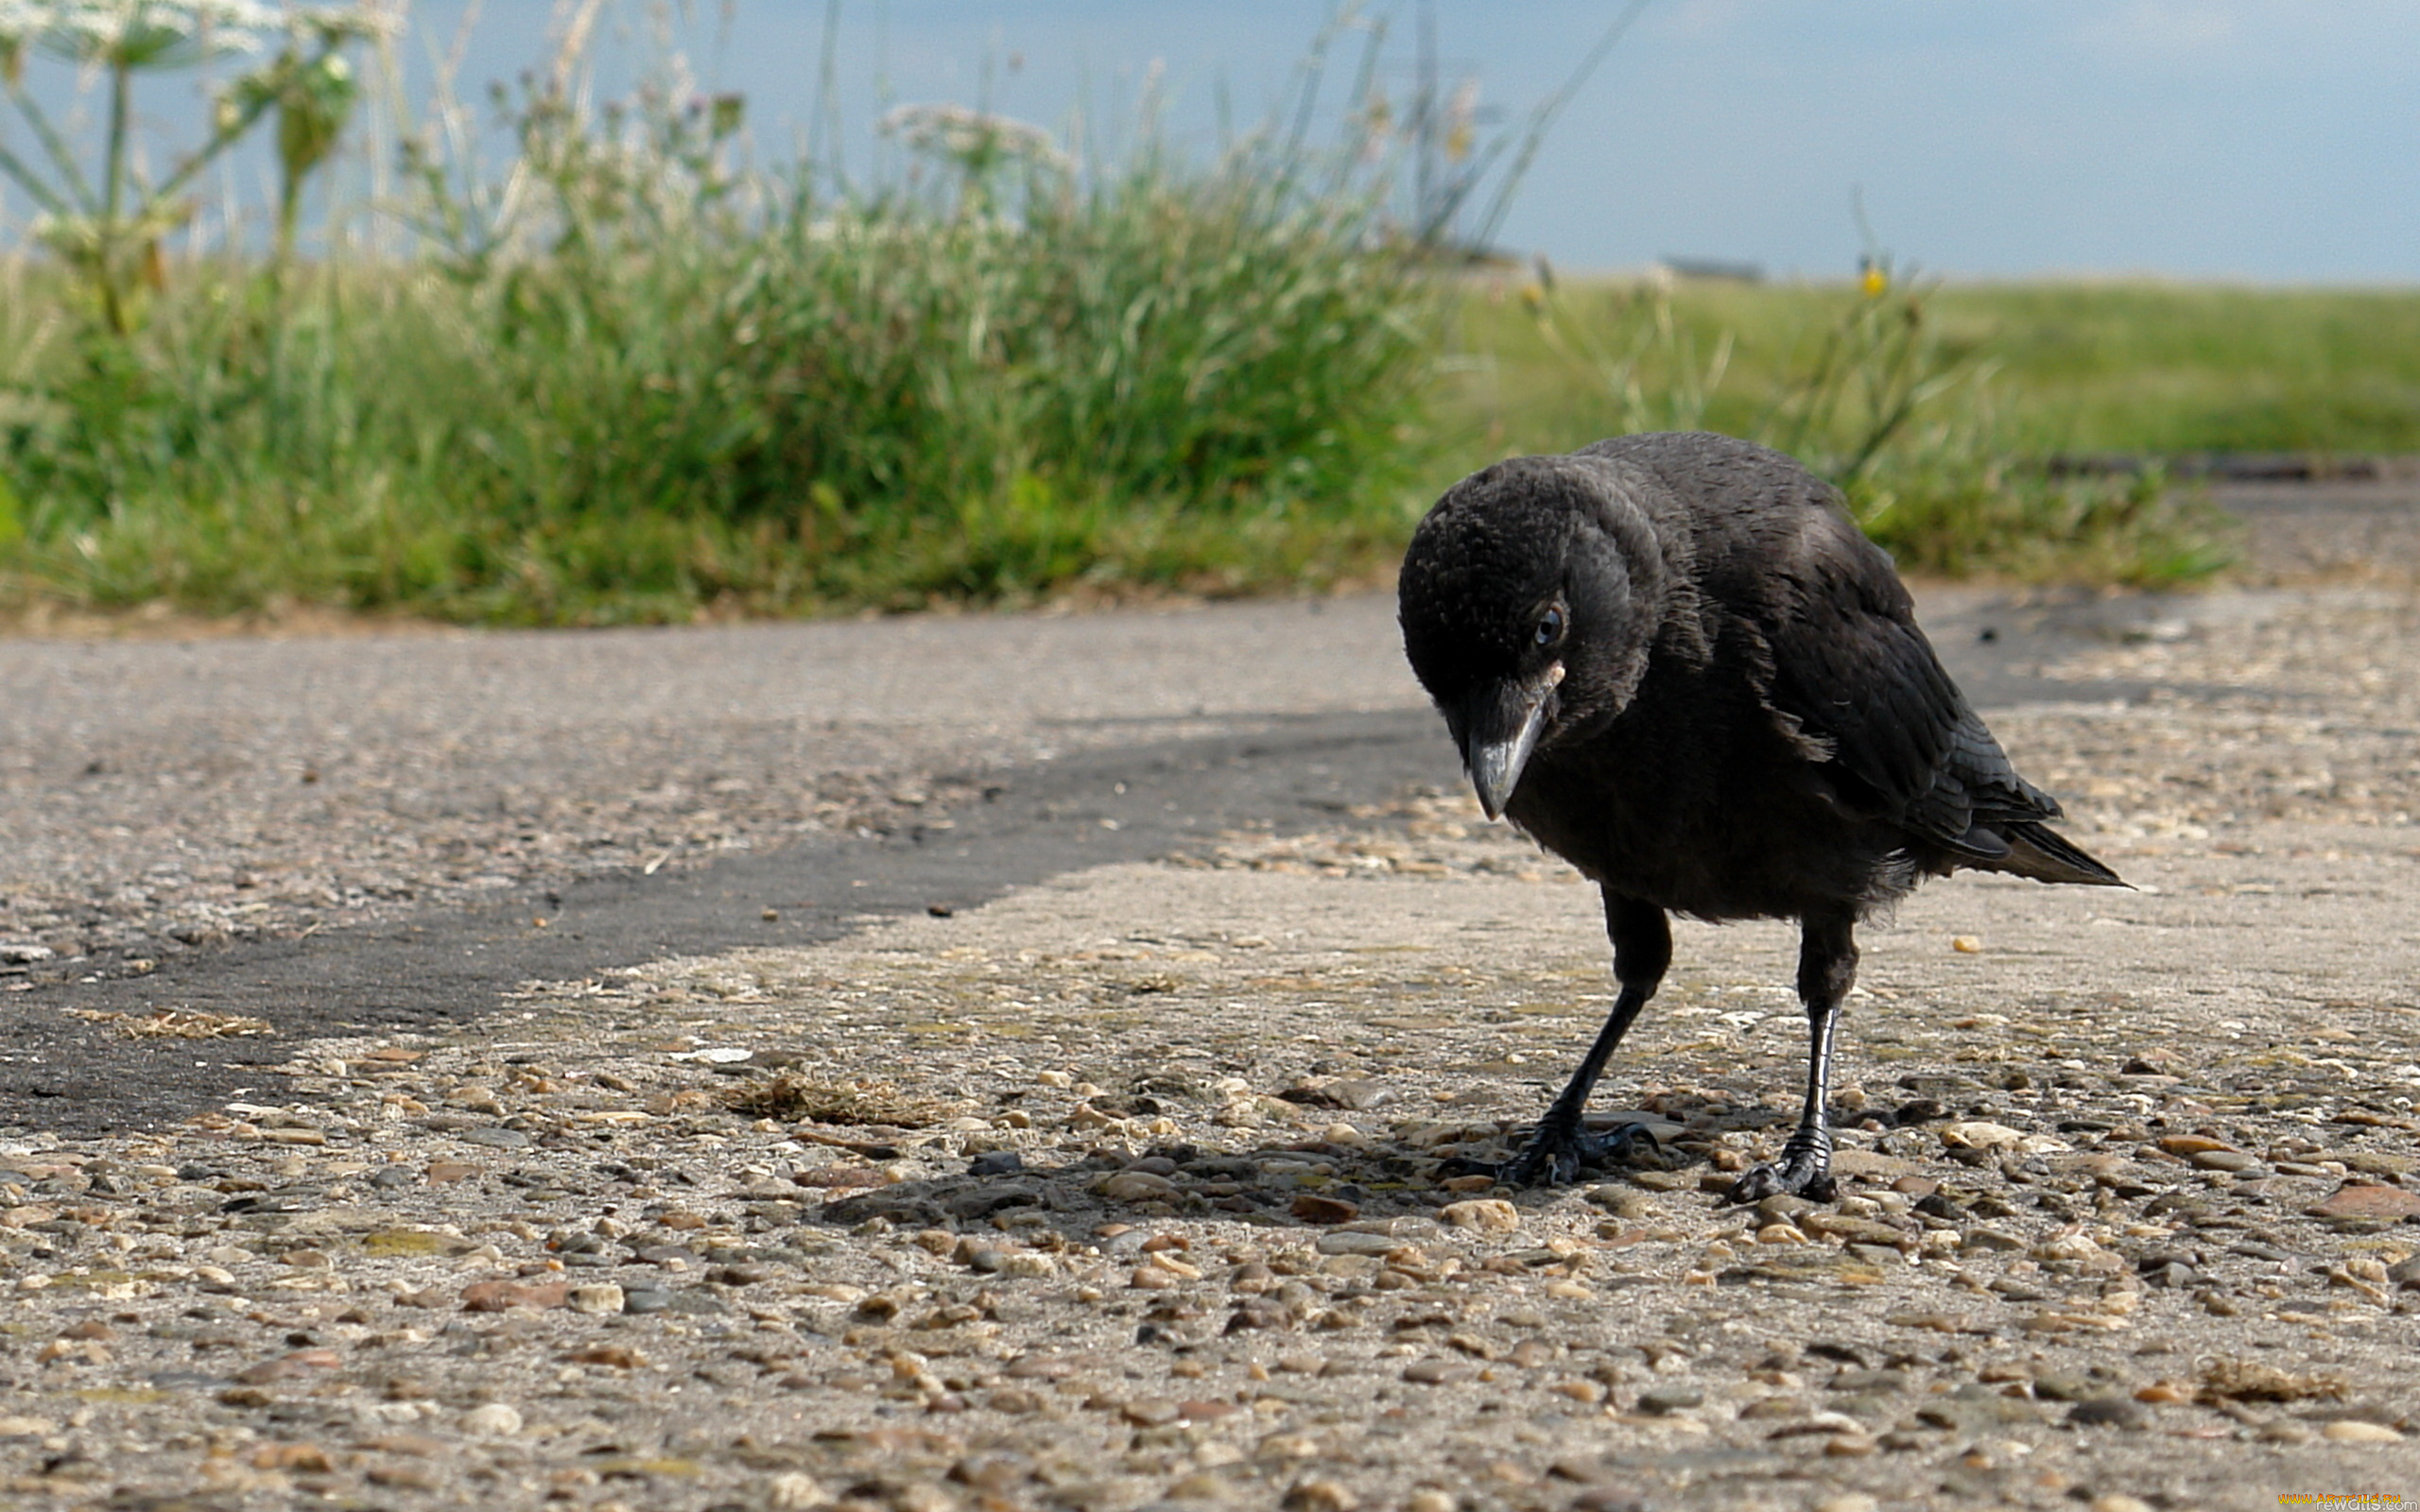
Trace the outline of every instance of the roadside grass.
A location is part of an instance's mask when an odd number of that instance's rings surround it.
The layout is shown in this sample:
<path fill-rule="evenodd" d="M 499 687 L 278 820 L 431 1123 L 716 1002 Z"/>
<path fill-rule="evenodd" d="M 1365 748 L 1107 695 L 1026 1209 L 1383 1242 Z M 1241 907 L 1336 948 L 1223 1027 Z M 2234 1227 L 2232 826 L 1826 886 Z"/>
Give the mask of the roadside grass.
<path fill-rule="evenodd" d="M 680 220 L 567 205 L 585 221 L 546 258 L 488 276 L 357 264 L 274 281 L 235 264 L 184 268 L 130 341 L 99 336 L 69 313 L 71 288 L 37 268 L 10 267 L 0 345 L 0 465 L 19 571 L 40 590 L 105 608 L 165 597 L 210 611 L 300 600 L 479 621 L 583 623 L 913 607 L 942 598 L 1012 602 L 1071 588 L 1231 592 L 1327 582 L 1374 569 L 1401 536 L 1435 329 L 1435 286 L 1407 254 L 1367 235 L 1354 205 L 1320 210 L 1268 175 L 1237 163 L 1194 173 L 1163 165 L 1029 203 L 1013 222 L 907 201 L 777 204 L 775 219 Z"/>
<path fill-rule="evenodd" d="M 41 264 L 0 265 L 0 548 L 10 593 L 109 610 L 163 599 L 206 614 L 311 605 L 489 623 L 604 624 L 1156 593 L 1249 593 L 1381 579 L 1426 500 L 1454 476 L 1506 454 L 1565 449 L 1634 427 L 1693 425 L 1769 437 L 1858 289 L 1846 285 L 1564 284 L 1545 321 L 1513 276 L 1443 281 L 1345 222 L 1306 215 L 1267 187 L 1216 178 L 1135 177 L 1016 224 L 957 221 L 927 205 L 839 207 L 760 238 L 669 237 L 653 255 L 552 261 L 483 281 L 416 265 L 340 266 L 271 281 L 236 263 L 181 268 L 134 343 L 109 344 L 77 318 L 74 288 Z M 2420 450 L 2420 294 L 2123 284 L 1946 286 L 1922 296 L 1945 385 L 1844 488 L 1861 521 L 1911 572 L 2158 585 L 2204 577 L 2226 562 L 2226 522 L 2167 477 L 2054 474 L 2051 455 L 2280 450 L 2348 455 Z M 1861 421 L 1840 415 L 1793 449 L 1837 466 Z M 1594 366 L 1554 335 L 1598 331 Z"/>

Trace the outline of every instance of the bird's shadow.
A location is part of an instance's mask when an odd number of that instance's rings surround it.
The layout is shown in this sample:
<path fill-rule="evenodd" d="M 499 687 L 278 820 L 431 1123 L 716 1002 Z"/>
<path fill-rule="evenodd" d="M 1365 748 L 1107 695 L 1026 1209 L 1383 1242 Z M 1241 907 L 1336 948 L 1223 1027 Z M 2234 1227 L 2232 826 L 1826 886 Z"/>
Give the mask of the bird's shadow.
<path fill-rule="evenodd" d="M 1495 1198 L 1530 1210 L 1555 1203 L 1577 1188 L 1609 1200 L 1626 1189 L 1693 1192 L 1712 1180 L 1716 1136 L 1734 1129 L 1784 1125 L 1788 1118 L 1766 1108 L 1676 1096 L 1660 1100 L 1654 1113 L 1682 1131 L 1661 1143 L 1639 1142 L 1605 1164 L 1587 1167 L 1575 1186 L 1509 1187 L 1483 1175 L 1454 1177 L 1457 1164 L 1498 1165 L 1517 1154 L 1530 1127 L 1472 1118 L 1452 1137 L 1423 1140 L 1368 1133 L 1352 1143 L 1315 1137 L 1271 1138 L 1242 1147 L 1214 1147 L 1175 1139 L 1138 1147 L 1106 1143 L 1058 1165 L 1031 1164 L 1011 1150 L 975 1155 L 957 1172 L 837 1194 L 805 1216 L 808 1224 L 846 1229 L 873 1222 L 1005 1240 L 1056 1235 L 1055 1244 L 1119 1248 L 1146 1242 L 1145 1226 L 1171 1219 L 1238 1223 L 1270 1231 L 1272 1243 L 1317 1241 L 1322 1234 L 1355 1231 L 1405 1236 L 1455 1226 L 1455 1204 Z M 846 1169 L 866 1182 L 882 1181 L 881 1168 L 905 1151 L 877 1141 L 852 1139 L 845 1143 L 869 1163 Z M 793 1179 L 824 1182 L 833 1177 L 810 1169 Z M 1701 1177 L 1675 1186 L 1667 1178 L 1694 1172 Z"/>

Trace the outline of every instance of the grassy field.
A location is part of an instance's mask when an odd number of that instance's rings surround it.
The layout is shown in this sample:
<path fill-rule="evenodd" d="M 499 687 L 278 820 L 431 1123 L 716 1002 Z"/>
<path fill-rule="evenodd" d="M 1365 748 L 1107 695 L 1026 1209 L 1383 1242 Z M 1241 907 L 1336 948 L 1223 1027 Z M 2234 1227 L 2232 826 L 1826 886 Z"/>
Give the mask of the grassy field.
<path fill-rule="evenodd" d="M 1946 358 L 1989 368 L 1976 387 L 2006 453 L 2036 458 L 2057 454 L 2292 451 L 2339 454 L 2420 453 L 2420 291 L 2268 288 L 2140 282 L 1947 284 L 1922 300 Z M 1515 275 L 1483 282 L 1459 325 L 1459 347 L 1478 361 L 1461 376 L 1451 407 L 1494 443 L 1512 450 L 1561 449 L 1601 434 L 1622 418 L 1596 384 L 1554 350 L 1521 290 L 1536 280 Z M 1675 328 L 1704 361 L 1727 332 L 1733 337 L 1729 367 L 1703 417 L 1714 428 L 1749 432 L 1859 292 L 1849 286 L 1682 283 L 1668 299 Z M 1629 332 L 1653 291 L 1627 282 L 1601 282 L 1558 291 L 1559 313 L 1564 321 Z M 1674 364 L 1651 352 L 1650 384 L 1672 385 Z"/>

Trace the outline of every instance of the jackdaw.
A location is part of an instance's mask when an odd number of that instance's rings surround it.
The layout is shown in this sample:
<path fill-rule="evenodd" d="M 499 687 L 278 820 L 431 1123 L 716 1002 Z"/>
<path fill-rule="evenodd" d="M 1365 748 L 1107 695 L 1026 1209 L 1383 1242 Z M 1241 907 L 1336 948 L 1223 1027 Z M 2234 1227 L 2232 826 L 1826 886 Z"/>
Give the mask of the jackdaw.
<path fill-rule="evenodd" d="M 1583 1127 L 1584 1102 L 1607 1059 L 1655 989 L 1670 960 L 1669 910 L 1703 919 L 1791 919 L 1803 931 L 1797 982 L 1811 1031 L 1803 1117 L 1778 1160 L 1748 1170 L 1728 1192 L 1739 1203 L 1781 1193 L 1829 1197 L 1831 1141 L 1824 1119 L 1834 1022 L 1857 968 L 1854 925 L 1930 877 L 1964 868 L 2062 883 L 2125 885 L 2112 869 L 2048 829 L 2060 805 L 2021 777 L 1937 661 L 1890 558 L 1858 530 L 1832 489 L 1787 455 L 1726 437 L 1696 433 L 1633 435 L 1560 455 L 1520 457 L 1484 469 L 1449 490 L 1419 525 L 1399 576 L 1399 616 L 1410 665 L 1444 717 L 1485 814 L 1509 819 L 1598 884 L 1620 988 L 1602 1031 L 1523 1151 L 1500 1171 L 1512 1183 L 1565 1182 L 1637 1131 L 1593 1137 Z"/>

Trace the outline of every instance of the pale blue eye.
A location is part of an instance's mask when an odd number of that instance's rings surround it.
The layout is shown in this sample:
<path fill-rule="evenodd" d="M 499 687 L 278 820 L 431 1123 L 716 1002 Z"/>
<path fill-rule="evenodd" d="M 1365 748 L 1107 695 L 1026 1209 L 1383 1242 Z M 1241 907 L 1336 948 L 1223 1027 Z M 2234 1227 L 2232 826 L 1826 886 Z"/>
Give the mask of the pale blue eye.
<path fill-rule="evenodd" d="M 1561 639 L 1564 628 L 1564 620 L 1563 612 L 1559 608 L 1549 608 L 1538 624 L 1534 634 L 1535 644 L 1542 647 L 1551 645 Z"/>

